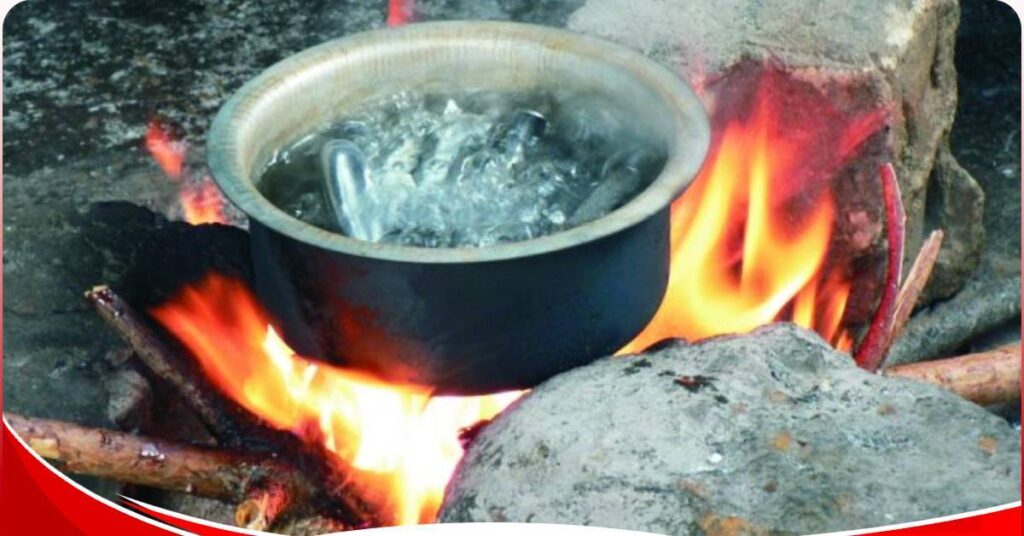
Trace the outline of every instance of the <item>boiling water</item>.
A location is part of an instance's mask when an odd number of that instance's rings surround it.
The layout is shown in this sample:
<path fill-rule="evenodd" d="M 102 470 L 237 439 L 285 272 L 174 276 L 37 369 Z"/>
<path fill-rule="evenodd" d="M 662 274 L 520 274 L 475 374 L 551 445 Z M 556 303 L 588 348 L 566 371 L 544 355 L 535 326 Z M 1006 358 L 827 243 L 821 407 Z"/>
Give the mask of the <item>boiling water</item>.
<path fill-rule="evenodd" d="M 285 212 L 308 223 L 363 240 L 424 247 L 478 247 L 539 237 L 591 221 L 621 206 L 647 186 L 665 163 L 664 148 L 643 138 L 607 100 L 591 95 L 558 96 L 539 93 L 476 92 L 447 96 L 400 93 L 360 109 L 340 121 L 278 152 L 261 176 L 260 187 L 264 195 Z"/>

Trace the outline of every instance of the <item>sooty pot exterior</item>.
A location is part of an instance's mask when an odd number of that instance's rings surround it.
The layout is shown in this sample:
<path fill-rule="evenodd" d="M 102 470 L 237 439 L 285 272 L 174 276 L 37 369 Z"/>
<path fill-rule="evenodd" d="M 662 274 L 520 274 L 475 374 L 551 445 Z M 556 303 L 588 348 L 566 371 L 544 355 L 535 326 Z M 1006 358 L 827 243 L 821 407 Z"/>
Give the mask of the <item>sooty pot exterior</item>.
<path fill-rule="evenodd" d="M 668 213 L 667 208 L 636 225 L 594 241 L 550 253 L 492 262 L 441 264 L 387 261 L 333 252 L 290 239 L 255 221 L 251 225 L 257 292 L 274 317 L 285 338 L 299 354 L 310 356 L 339 356 L 345 364 L 371 371 L 388 380 L 435 386 L 438 391 L 464 394 L 493 392 L 531 387 L 558 373 L 613 353 L 627 343 L 645 326 L 660 304 L 667 282 L 669 262 Z"/>

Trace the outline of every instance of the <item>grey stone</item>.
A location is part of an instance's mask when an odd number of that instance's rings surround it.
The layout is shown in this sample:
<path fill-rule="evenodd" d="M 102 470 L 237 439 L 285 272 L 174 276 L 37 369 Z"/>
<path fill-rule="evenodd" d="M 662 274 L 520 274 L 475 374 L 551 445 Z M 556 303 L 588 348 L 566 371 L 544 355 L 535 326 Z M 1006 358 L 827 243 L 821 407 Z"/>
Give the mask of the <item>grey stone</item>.
<path fill-rule="evenodd" d="M 64 313 L 52 313 L 42 316 L 13 314 L 5 310 L 3 329 L 4 348 L 3 363 L 3 400 L 4 410 L 42 418 L 61 419 L 92 426 L 109 426 L 104 410 L 106 395 L 101 382 L 106 369 L 103 355 L 117 339 L 95 314 L 88 311 Z"/>
<path fill-rule="evenodd" d="M 736 67 L 750 61 L 770 63 L 814 87 L 845 110 L 889 108 L 889 127 L 883 151 L 866 150 L 861 159 L 895 162 L 907 213 L 907 252 L 911 259 L 921 243 L 925 226 L 925 209 L 936 159 L 946 145 L 956 110 L 957 86 L 953 55 L 959 12 L 957 0 L 824 0 L 810 3 L 799 0 L 732 0 L 709 2 L 678 0 L 590 0 L 567 21 L 570 29 L 612 40 L 639 50 L 686 76 L 697 88 L 743 83 L 743 72 Z M 938 265 L 935 280 L 944 286 L 942 296 L 963 284 L 977 265 L 981 241 L 960 241 L 957 249 L 947 248 L 946 256 L 961 254 L 954 262 Z M 877 254 L 882 245 L 877 182 L 839 190 L 874 193 L 866 213 L 872 220 L 861 226 L 874 232 L 872 248 L 857 255 L 876 264 L 883 258 Z M 947 211 L 939 215 L 957 237 L 976 234 L 979 223 Z M 977 187 L 966 173 L 938 173 L 945 180 L 944 191 L 973 192 Z M 876 287 L 855 288 L 852 300 L 872 302 L 877 296 Z M 862 207 L 846 206 L 839 200 L 846 212 L 859 212 Z M 858 311 L 871 307 L 856 302 L 850 306 Z M 873 272 L 865 278 L 878 278 Z"/>
<path fill-rule="evenodd" d="M 957 66 L 960 78 L 960 101 L 957 119 L 951 137 L 952 149 L 958 160 L 977 180 L 985 194 L 984 219 L 985 236 L 981 265 L 961 291 L 950 299 L 932 304 L 917 312 L 891 350 L 888 363 L 898 364 L 987 349 L 995 345 L 1020 339 L 1021 291 L 1021 229 L 1020 46 L 1021 26 L 1017 15 L 1008 5 L 995 1 L 963 2 L 963 17 L 957 49 Z M 966 220 L 975 216 L 968 210 L 958 218 Z"/>
<path fill-rule="evenodd" d="M 106 231 L 95 228 L 100 221 L 87 211 L 91 203 L 102 200 L 129 199 L 139 203 L 166 207 L 177 187 L 158 174 L 155 166 L 136 152 L 126 151 L 119 159 L 89 158 L 58 167 L 44 167 L 26 175 L 7 174 L 4 178 L 4 221 L 3 280 L 5 289 L 3 337 L 4 343 L 3 401 L 5 409 L 37 417 L 61 419 L 94 426 L 112 426 L 105 412 L 107 394 L 102 381 L 110 368 L 103 355 L 118 343 L 117 337 L 83 301 L 82 293 L 96 284 L 113 282 L 126 269 L 125 256 L 116 250 L 136 246 L 115 231 L 132 225 L 125 217 L 113 218 Z M 106 238 L 118 244 L 111 247 L 98 247 L 95 240 Z"/>
<path fill-rule="evenodd" d="M 1006 503 L 1020 498 L 1019 434 L 1004 420 L 937 387 L 873 375 L 855 367 L 848 356 L 831 350 L 817 335 L 791 325 L 773 325 L 744 336 L 723 337 L 692 345 L 672 341 L 643 355 L 602 360 L 555 377 L 538 388 L 491 423 L 472 444 L 448 487 L 440 519 L 446 522 L 489 521 L 544 522 L 591 525 L 673 534 L 719 534 L 731 527 L 743 533 L 816 533 L 922 519 Z"/>
<path fill-rule="evenodd" d="M 1005 278 L 994 276 L 991 271 L 983 266 L 983 273 L 978 277 L 972 278 L 964 289 L 951 299 L 928 306 L 916 313 L 891 348 L 885 362 L 889 366 L 938 358 L 950 355 L 973 338 L 1000 327 L 1008 321 L 1021 316 L 1021 275 Z"/>
<path fill-rule="evenodd" d="M 107 417 L 122 430 L 137 430 L 148 421 L 153 402 L 153 391 L 149 382 L 139 370 L 131 364 L 127 364 L 106 375 L 104 383 L 108 396 Z"/>
<path fill-rule="evenodd" d="M 38 417 L 68 420 L 92 426 L 112 426 L 105 411 L 109 397 L 103 380 L 113 367 L 104 357 L 113 348 L 122 347 L 117 336 L 84 301 L 82 293 L 97 284 L 111 284 L 136 307 L 151 305 L 170 296 L 180 285 L 214 268 L 246 278 L 249 260 L 246 232 L 232 227 L 215 225 L 193 226 L 180 222 L 170 222 L 145 208 L 125 202 L 91 203 L 95 200 L 137 195 L 150 180 L 132 170 L 125 170 L 123 183 L 98 177 L 90 188 L 76 188 L 73 183 L 91 178 L 71 168 L 38 172 L 50 180 L 39 183 L 21 178 L 5 185 L 4 300 L 3 400 L 5 409 Z"/>
<path fill-rule="evenodd" d="M 926 206 L 926 227 L 933 229 L 942 229 L 945 233 L 944 241 L 926 289 L 920 299 L 921 303 L 931 303 L 939 299 L 950 297 L 960 290 L 979 266 L 985 237 L 984 214 L 985 194 L 981 187 L 968 172 L 961 167 L 946 145 L 941 148 L 933 172 L 933 182 L 929 190 Z"/>

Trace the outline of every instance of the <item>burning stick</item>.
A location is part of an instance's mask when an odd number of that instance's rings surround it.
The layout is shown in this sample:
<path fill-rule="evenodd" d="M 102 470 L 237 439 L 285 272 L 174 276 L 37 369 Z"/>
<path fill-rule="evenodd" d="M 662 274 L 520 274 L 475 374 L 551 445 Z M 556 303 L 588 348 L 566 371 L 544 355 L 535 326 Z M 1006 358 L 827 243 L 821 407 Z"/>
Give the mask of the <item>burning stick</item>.
<path fill-rule="evenodd" d="M 854 355 L 857 364 L 868 371 L 876 371 L 886 352 L 893 326 L 897 295 L 900 285 L 901 266 L 904 250 L 905 226 L 905 215 L 898 184 L 893 166 L 888 163 L 879 169 L 886 212 L 888 247 L 888 263 L 885 284 L 879 305 L 869 327 L 868 331 Z"/>
<path fill-rule="evenodd" d="M 912 266 L 907 274 L 907 278 L 897 298 L 894 319 L 885 349 L 886 354 L 894 341 L 901 333 L 916 306 L 919 296 L 928 282 L 943 242 L 944 234 L 942 230 L 935 230 L 929 236 L 921 248 Z"/>
<path fill-rule="evenodd" d="M 143 362 L 158 376 L 172 384 L 199 415 L 221 445 L 232 448 L 257 446 L 260 450 L 285 449 L 303 470 L 305 474 L 316 475 L 317 481 L 313 488 L 321 491 L 320 495 L 326 503 L 340 506 L 356 524 L 376 526 L 384 524 L 348 478 L 355 471 L 339 459 L 325 452 L 302 445 L 293 434 L 268 428 L 240 408 L 224 401 L 212 386 L 202 380 L 201 373 L 190 360 L 164 343 L 162 339 L 149 328 L 143 317 L 108 287 L 98 286 L 84 294 L 102 318 L 128 343 Z M 259 525 L 261 516 L 272 522 L 270 511 L 288 507 L 280 501 L 279 493 L 269 489 L 256 492 L 256 496 L 248 497 L 242 512 L 235 516 Z M 267 512 L 253 512 L 254 508 L 266 508 Z M 270 496 L 261 497 L 262 491 Z"/>
<path fill-rule="evenodd" d="M 292 466 L 264 457 L 189 446 L 115 431 L 90 428 L 64 422 L 30 418 L 8 413 L 6 419 L 20 437 L 40 456 L 59 463 L 64 471 L 164 489 L 182 491 L 205 497 L 240 503 L 235 518 L 247 521 L 243 526 L 260 530 L 266 529 L 291 507 L 303 504 L 316 493 L 316 487 Z"/>
<path fill-rule="evenodd" d="M 885 370 L 884 374 L 888 376 L 910 378 L 941 386 L 968 400 L 983 405 L 1014 401 L 1021 399 L 1021 346 L 1018 342 L 991 351 L 965 355 L 954 358 L 895 366 Z"/>
<path fill-rule="evenodd" d="M 14 431 L 40 456 L 59 464 L 59 468 L 65 472 L 170 490 L 236 503 L 235 519 L 239 526 L 264 531 L 286 517 L 298 525 L 309 523 L 336 527 L 340 525 L 338 507 L 343 507 L 348 528 L 379 525 L 379 520 L 370 514 L 348 486 L 339 485 L 315 471 L 268 456 L 197 447 L 110 430 L 91 428 L 65 422 L 31 418 L 9 413 L 4 416 Z"/>
<path fill-rule="evenodd" d="M 199 377 L 193 366 L 182 356 L 166 345 L 146 324 L 145 320 L 107 286 L 98 286 L 85 293 L 86 298 L 103 318 L 134 351 L 144 364 L 155 374 L 175 387 L 208 427 L 221 444 L 238 446 L 241 442 L 237 425 L 228 407 L 212 394 L 212 389 L 206 385 L 197 385 L 195 378 Z"/>

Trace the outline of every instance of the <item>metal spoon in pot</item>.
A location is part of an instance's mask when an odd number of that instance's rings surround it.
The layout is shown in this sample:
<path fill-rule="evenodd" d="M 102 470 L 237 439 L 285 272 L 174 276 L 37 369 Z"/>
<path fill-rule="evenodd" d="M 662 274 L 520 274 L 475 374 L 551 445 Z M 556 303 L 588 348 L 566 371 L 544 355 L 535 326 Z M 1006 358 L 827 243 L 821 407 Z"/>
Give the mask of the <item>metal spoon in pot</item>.
<path fill-rule="evenodd" d="M 321 150 L 321 164 L 324 176 L 325 196 L 330 211 L 339 227 L 346 235 L 363 240 L 373 240 L 372 214 L 368 214 L 367 199 L 368 191 L 372 185 L 366 166 L 366 156 L 354 143 L 344 139 L 335 139 L 325 143 Z"/>

